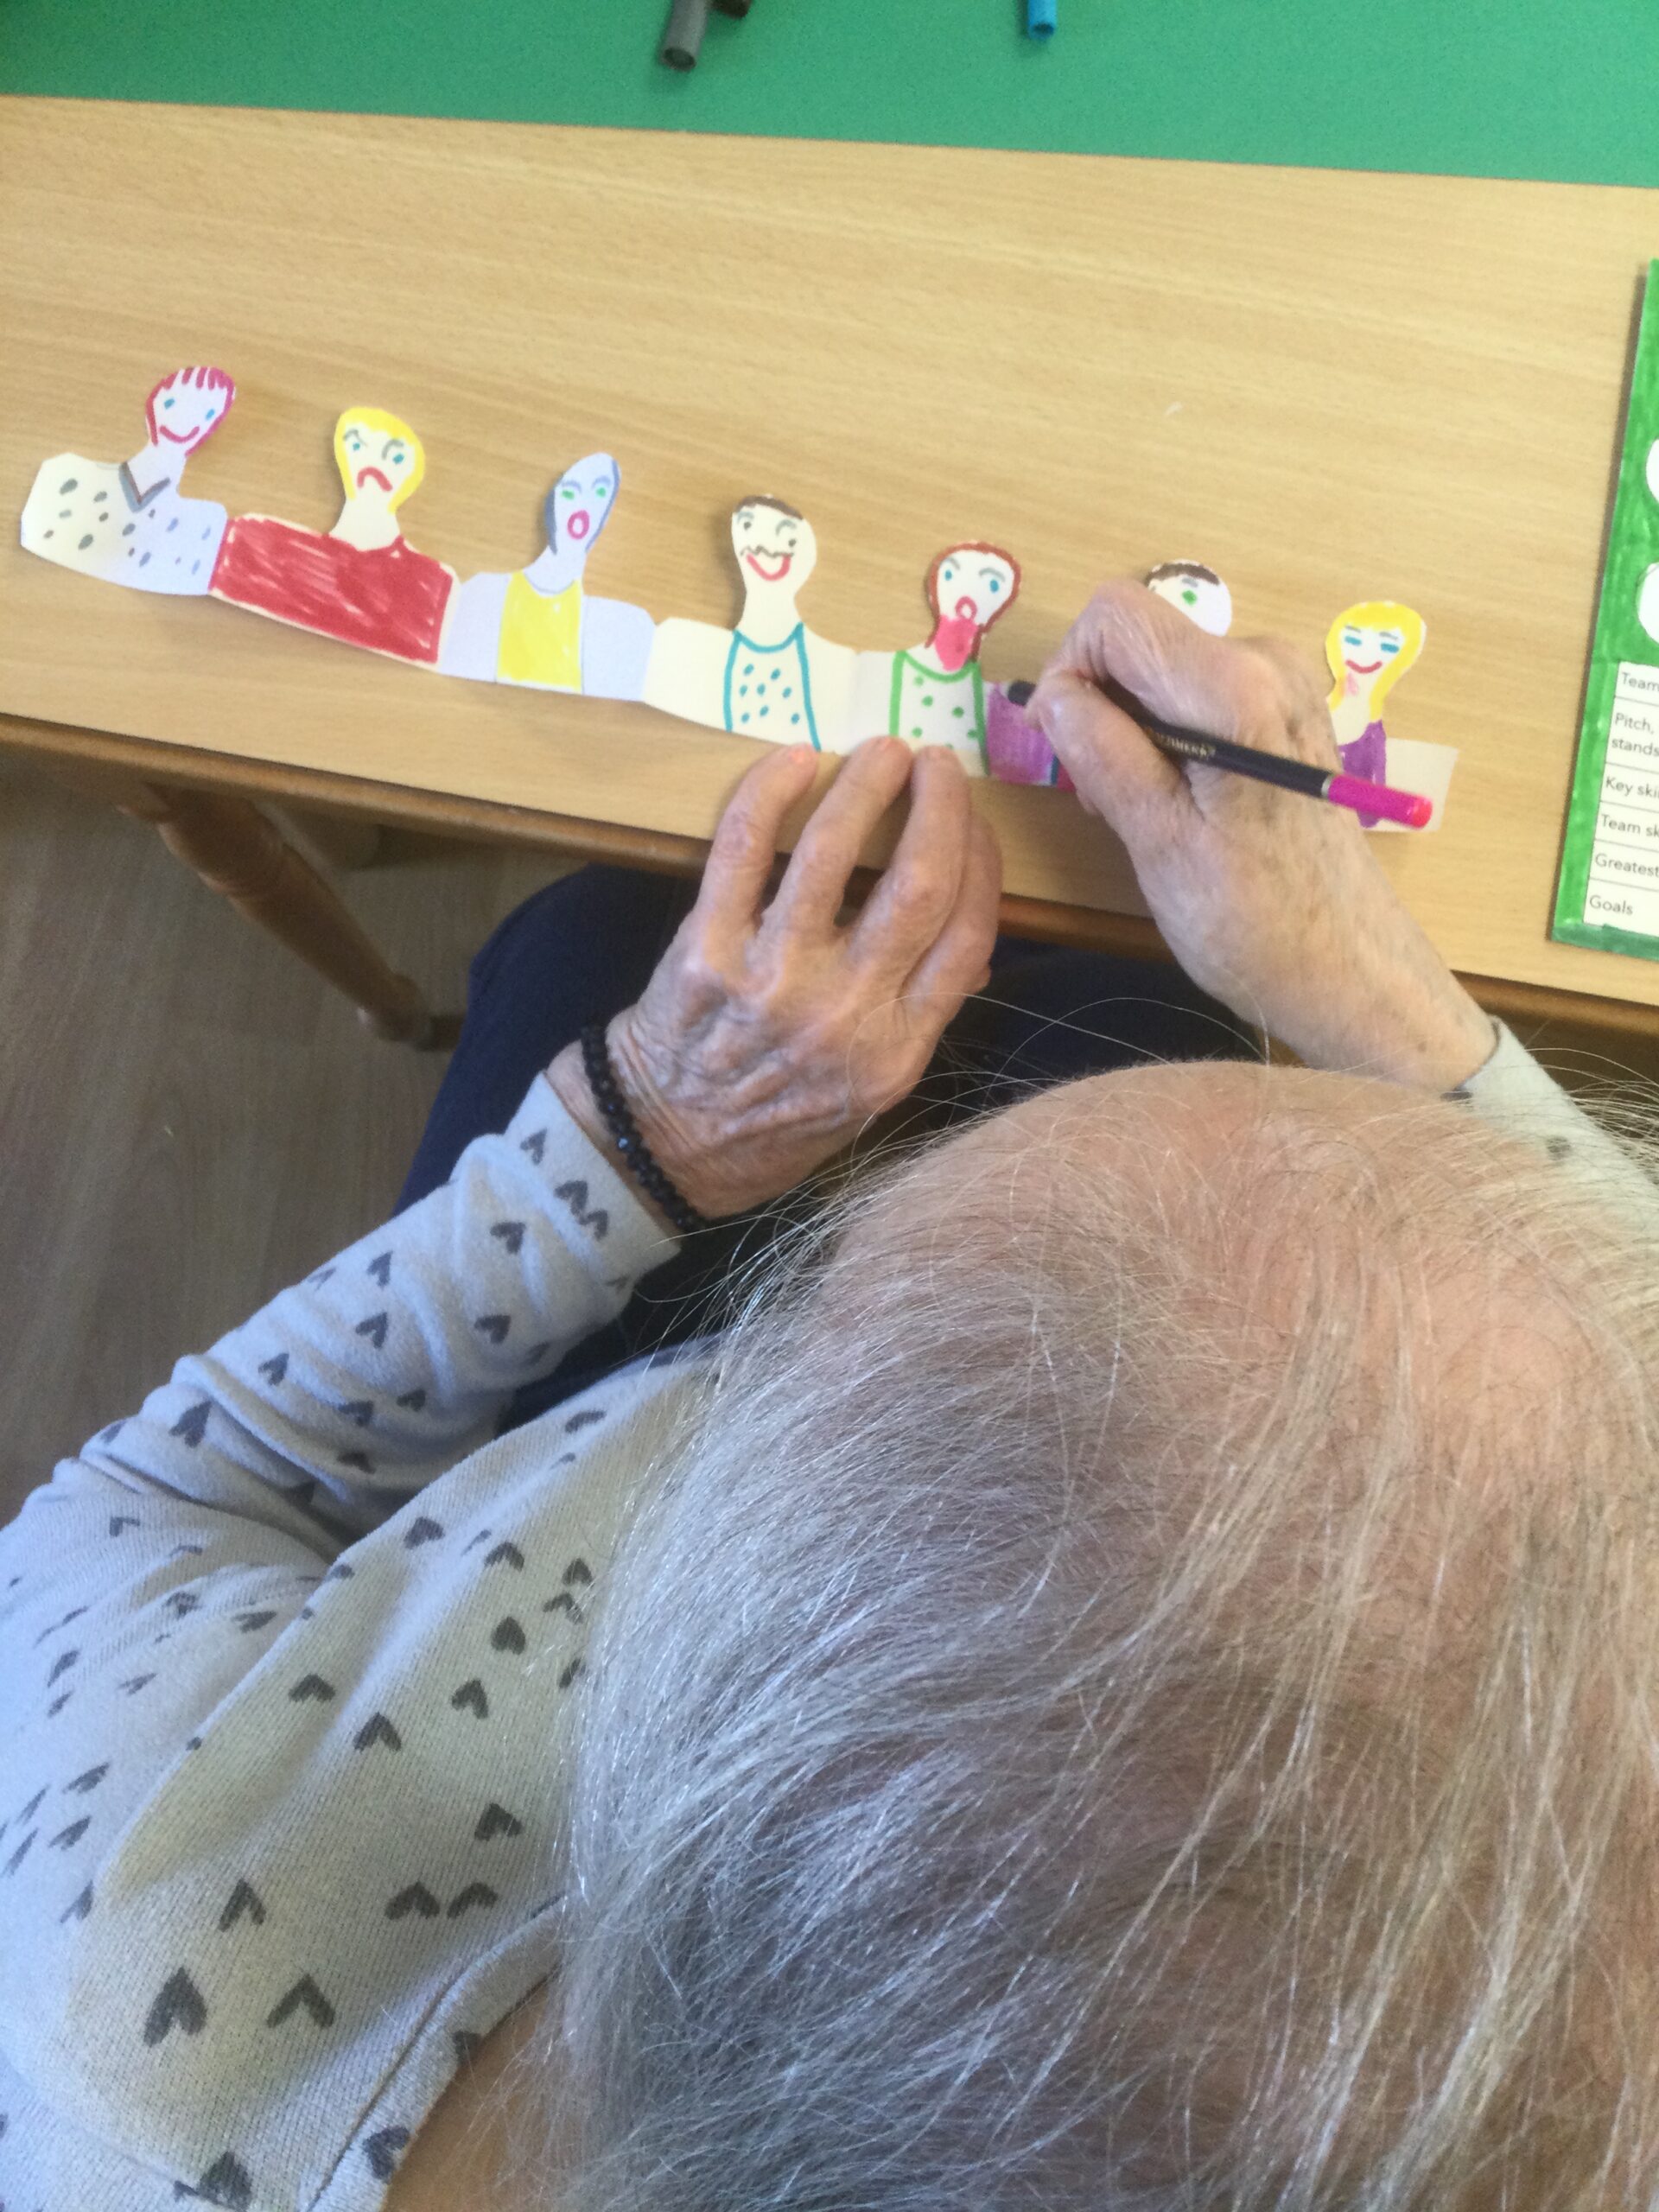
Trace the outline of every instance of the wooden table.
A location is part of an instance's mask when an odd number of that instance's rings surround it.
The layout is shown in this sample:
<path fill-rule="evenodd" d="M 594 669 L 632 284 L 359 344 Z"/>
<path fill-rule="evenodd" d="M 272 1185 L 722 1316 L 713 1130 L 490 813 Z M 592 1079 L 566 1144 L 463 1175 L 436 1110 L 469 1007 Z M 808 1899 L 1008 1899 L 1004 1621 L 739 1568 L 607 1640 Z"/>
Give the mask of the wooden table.
<path fill-rule="evenodd" d="M 1403 597 L 1428 616 L 1429 648 L 1392 703 L 1391 728 L 1464 748 L 1443 831 L 1382 841 L 1384 862 L 1447 958 L 1501 1011 L 1595 1008 L 1609 1024 L 1659 1033 L 1659 966 L 1548 943 L 1548 921 L 1637 282 L 1659 236 L 1659 192 L 228 110 L 0 101 L 0 499 L 16 514 L 40 458 L 67 448 L 116 460 L 140 443 L 143 392 L 180 361 L 218 360 L 238 377 L 235 414 L 190 467 L 191 493 L 327 527 L 338 505 L 329 430 L 343 404 L 389 406 L 423 435 L 429 474 L 404 516 L 410 541 L 464 573 L 528 560 L 545 487 L 570 458 L 602 445 L 621 460 L 621 505 L 590 566 L 589 588 L 719 622 L 734 613 L 725 517 L 743 492 L 773 490 L 812 517 L 823 552 L 804 610 L 823 633 L 873 645 L 924 633 L 920 579 L 935 550 L 962 535 L 1007 543 L 1026 563 L 1025 592 L 987 647 L 993 677 L 1033 671 L 1096 579 L 1175 555 L 1209 560 L 1231 581 L 1242 628 L 1282 631 L 1317 657 L 1330 616 L 1353 598 Z M 425 1010 L 246 802 L 262 798 L 691 867 L 751 747 L 632 708 L 442 680 L 201 601 L 165 601 L 89 582 L 24 555 L 12 538 L 0 556 L 0 741 L 120 779 L 119 799 L 163 821 L 176 848 L 352 993 L 387 1034 L 421 1034 Z M 1005 854 L 1011 926 L 1110 945 L 1143 944 L 1149 931 L 1121 851 L 1060 794 L 986 787 Z"/>

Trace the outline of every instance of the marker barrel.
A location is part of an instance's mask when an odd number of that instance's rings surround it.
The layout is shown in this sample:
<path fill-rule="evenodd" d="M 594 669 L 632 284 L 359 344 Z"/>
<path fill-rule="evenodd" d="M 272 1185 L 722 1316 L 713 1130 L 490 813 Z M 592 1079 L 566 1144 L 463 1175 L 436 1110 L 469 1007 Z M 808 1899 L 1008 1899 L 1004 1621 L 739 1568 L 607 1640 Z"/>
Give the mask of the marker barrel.
<path fill-rule="evenodd" d="M 710 0 L 673 0 L 660 52 L 661 60 L 668 66 L 680 71 L 690 71 L 696 64 L 708 22 Z"/>
<path fill-rule="evenodd" d="M 1027 18 L 1026 26 L 1027 35 L 1034 39 L 1047 39 L 1054 34 L 1057 25 L 1057 0 L 1027 0 Z"/>
<path fill-rule="evenodd" d="M 1347 807 L 1363 815 L 1395 822 L 1411 829 L 1427 828 L 1433 815 L 1433 803 L 1424 796 L 1343 774 L 1331 775 L 1325 795 L 1331 803 Z"/>

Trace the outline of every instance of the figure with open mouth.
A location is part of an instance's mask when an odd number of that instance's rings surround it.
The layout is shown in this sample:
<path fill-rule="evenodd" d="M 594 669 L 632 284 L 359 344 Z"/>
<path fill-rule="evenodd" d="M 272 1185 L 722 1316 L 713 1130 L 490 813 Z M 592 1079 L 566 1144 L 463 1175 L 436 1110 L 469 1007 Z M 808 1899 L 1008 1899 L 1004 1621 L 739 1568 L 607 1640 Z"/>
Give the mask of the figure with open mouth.
<path fill-rule="evenodd" d="M 588 556 L 615 506 L 620 475 L 613 456 L 595 452 L 574 463 L 552 486 L 543 506 L 546 548 L 526 569 L 510 574 L 486 572 L 464 580 L 452 599 L 440 650 L 439 670 L 446 674 L 620 699 L 639 697 L 655 629 L 651 616 L 637 605 L 588 595 L 584 575 Z"/>
<path fill-rule="evenodd" d="M 1019 563 L 1003 550 L 982 541 L 968 541 L 951 547 L 936 557 L 926 575 L 925 592 L 935 624 L 925 643 L 894 652 L 861 654 L 849 742 L 880 734 L 899 736 L 913 747 L 944 744 L 957 752 L 971 775 L 987 774 L 987 695 L 979 658 L 985 636 L 1018 596 L 1021 573 Z"/>
<path fill-rule="evenodd" d="M 838 750 L 848 731 L 857 654 L 807 629 L 796 601 L 817 565 L 817 541 L 811 526 L 797 509 L 770 495 L 756 494 L 740 501 L 732 517 L 732 543 L 745 593 L 742 612 L 734 630 L 675 618 L 658 625 L 644 695 L 649 702 L 675 715 L 741 734 L 782 743 L 808 742 L 823 750 Z"/>
<path fill-rule="evenodd" d="M 1426 639 L 1426 623 L 1416 611 L 1399 602 L 1372 601 L 1352 605 L 1336 618 L 1326 637 L 1326 656 L 1334 682 L 1328 702 L 1344 771 L 1352 776 L 1383 784 L 1389 780 L 1387 734 L 1382 718 L 1382 704 L 1393 688 L 1417 661 Z M 1361 816 L 1362 827 L 1373 827 L 1373 818 Z"/>
<path fill-rule="evenodd" d="M 213 595 L 290 624 L 399 658 L 434 664 L 454 577 L 449 568 L 408 545 L 397 512 L 420 486 L 425 469 L 424 447 L 403 420 L 378 408 L 354 407 L 343 411 L 335 426 L 334 450 L 345 492 L 341 511 L 326 535 L 267 516 L 238 516 L 226 529 L 211 585 Z"/>
<path fill-rule="evenodd" d="M 235 397 L 232 379 L 217 366 L 193 365 L 175 370 L 154 385 L 145 403 L 146 442 L 129 461 L 110 465 L 73 454 L 58 454 L 41 463 L 22 516 L 21 541 L 24 548 L 66 568 L 138 589 L 177 595 L 206 594 L 226 526 L 226 512 L 219 503 L 184 498 L 180 488 L 185 461 L 221 423 Z"/>

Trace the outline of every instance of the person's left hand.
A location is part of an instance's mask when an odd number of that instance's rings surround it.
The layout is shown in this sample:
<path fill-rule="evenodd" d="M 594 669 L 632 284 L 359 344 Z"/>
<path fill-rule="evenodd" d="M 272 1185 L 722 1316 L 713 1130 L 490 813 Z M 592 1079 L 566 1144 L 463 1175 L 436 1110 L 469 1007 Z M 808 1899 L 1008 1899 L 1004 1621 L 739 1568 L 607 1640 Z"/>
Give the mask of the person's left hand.
<path fill-rule="evenodd" d="M 916 1084 L 965 997 L 987 982 L 1000 897 L 1000 855 L 953 753 L 887 738 L 869 741 L 849 756 L 810 819 L 770 905 L 762 905 L 785 817 L 810 786 L 817 756 L 804 747 L 772 753 L 744 778 L 719 824 L 697 899 L 639 1002 L 611 1021 L 607 1038 L 614 1071 L 647 1147 L 686 1200 L 709 1218 L 736 1212 L 783 1193 L 845 1147 L 866 1122 L 897 1103 Z M 892 859 L 861 913 L 845 928 L 837 920 L 861 846 L 909 783 L 912 810 Z M 567 1106 L 607 1153 L 613 1149 L 588 1087 L 577 1046 L 554 1061 L 548 1076 Z"/>

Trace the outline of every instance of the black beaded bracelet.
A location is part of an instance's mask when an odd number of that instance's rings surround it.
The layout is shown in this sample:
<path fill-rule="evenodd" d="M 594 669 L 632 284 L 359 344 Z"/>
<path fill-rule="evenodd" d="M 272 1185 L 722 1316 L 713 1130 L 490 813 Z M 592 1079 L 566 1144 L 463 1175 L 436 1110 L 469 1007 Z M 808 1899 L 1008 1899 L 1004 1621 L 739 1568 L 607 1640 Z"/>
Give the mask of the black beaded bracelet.
<path fill-rule="evenodd" d="M 708 1227 L 709 1224 L 681 1194 L 649 1151 L 618 1083 L 610 1060 L 605 1025 L 589 1023 L 580 1033 L 580 1044 L 585 1074 L 596 1104 L 627 1170 L 683 1236 Z"/>

